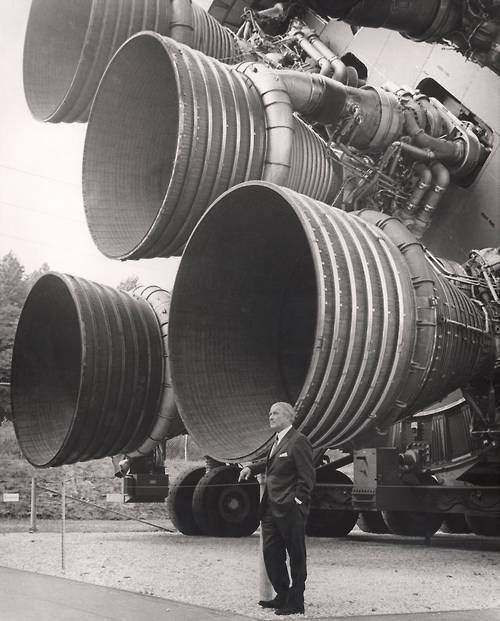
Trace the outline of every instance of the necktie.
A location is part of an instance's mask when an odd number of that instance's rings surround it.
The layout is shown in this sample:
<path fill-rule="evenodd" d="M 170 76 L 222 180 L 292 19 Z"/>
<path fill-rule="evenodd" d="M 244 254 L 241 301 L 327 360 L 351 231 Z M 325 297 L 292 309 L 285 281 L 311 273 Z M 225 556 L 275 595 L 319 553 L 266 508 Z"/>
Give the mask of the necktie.
<path fill-rule="evenodd" d="M 271 449 L 270 456 L 273 456 L 276 451 L 279 442 L 279 438 L 277 434 L 273 445 Z"/>

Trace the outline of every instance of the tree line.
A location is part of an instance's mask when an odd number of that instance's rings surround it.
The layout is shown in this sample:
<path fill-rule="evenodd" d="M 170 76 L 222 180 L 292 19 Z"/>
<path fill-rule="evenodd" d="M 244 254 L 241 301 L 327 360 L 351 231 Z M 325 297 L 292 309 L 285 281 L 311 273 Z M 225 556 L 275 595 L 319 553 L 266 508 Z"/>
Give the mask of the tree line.
<path fill-rule="evenodd" d="M 24 303 L 29 291 L 38 278 L 51 269 L 46 262 L 38 269 L 30 273 L 26 273 L 25 268 L 12 251 L 4 255 L 0 260 L 0 384 L 8 384 L 0 386 L 0 422 L 10 417 L 10 395 L 8 385 L 10 381 L 12 352 L 17 324 Z"/>

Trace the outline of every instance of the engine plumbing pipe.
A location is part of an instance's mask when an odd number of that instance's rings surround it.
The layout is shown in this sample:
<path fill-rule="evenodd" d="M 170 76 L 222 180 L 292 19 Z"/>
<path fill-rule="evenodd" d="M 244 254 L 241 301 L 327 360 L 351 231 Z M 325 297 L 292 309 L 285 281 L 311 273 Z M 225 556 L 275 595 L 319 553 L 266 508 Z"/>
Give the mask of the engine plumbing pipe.
<path fill-rule="evenodd" d="M 343 61 L 334 54 L 319 38 L 314 32 L 309 39 L 315 48 L 330 62 L 333 72 L 331 77 L 345 84 L 347 80 L 347 68 Z M 352 84 L 352 86 L 356 86 L 356 84 Z"/>
<path fill-rule="evenodd" d="M 372 149 L 379 150 L 385 148 L 402 135 L 403 123 L 403 113 L 394 94 L 377 87 L 366 86 L 361 88 L 346 86 L 338 81 L 321 75 L 284 70 L 275 73 L 284 83 L 291 100 L 293 109 L 314 121 L 330 125 L 336 125 L 351 113 L 351 108 L 356 107 L 360 111 L 358 128 L 350 142 L 352 146 L 362 149 Z"/>
<path fill-rule="evenodd" d="M 130 456 L 138 456 L 153 450 L 159 441 L 183 431 L 173 398 L 166 347 L 166 332 L 165 319 L 168 315 L 168 293 L 153 286 L 136 291 L 135 298 L 124 292 L 68 275 L 50 272 L 39 279 L 30 291 L 21 313 L 14 344 L 12 370 L 12 403 L 14 427 L 21 450 L 28 461 L 36 467 L 56 466 L 124 453 Z"/>
<path fill-rule="evenodd" d="M 463 127 L 457 119 L 455 128 L 460 137 L 453 140 L 441 139 L 426 133 L 424 129 L 431 119 L 431 131 L 436 132 L 445 127 L 450 128 L 451 120 L 442 111 L 443 106 L 438 102 L 410 99 L 392 84 L 389 89 L 367 86 L 359 88 L 344 85 L 325 76 L 314 74 L 298 74 L 292 71 L 282 71 L 278 73 L 285 83 L 295 110 L 318 122 L 335 126 L 356 109 L 358 114 L 358 128 L 349 141 L 352 146 L 365 150 L 383 150 L 396 140 L 407 134 L 412 137 L 413 144 L 398 143 L 414 159 L 430 159 L 437 158 L 450 167 L 453 173 L 458 176 L 467 176 L 477 165 L 483 151 L 478 139 L 473 132 Z M 427 157 L 422 158 L 422 153 L 428 153 Z"/>
<path fill-rule="evenodd" d="M 129 259 L 180 254 L 195 225 L 210 203 L 230 187 L 248 179 L 262 179 L 281 184 L 328 202 L 337 194 L 342 178 L 342 166 L 327 155 L 326 143 L 294 114 L 290 98 L 278 72 L 274 73 L 256 63 L 244 63 L 232 68 L 156 33 L 141 33 L 129 39 L 119 50 L 107 68 L 94 101 L 86 135 L 83 168 L 83 194 L 88 225 L 97 247 L 110 258 Z"/>
<path fill-rule="evenodd" d="M 418 212 L 414 223 L 410 228 L 417 239 L 421 239 L 431 222 L 433 216 L 444 193 L 448 187 L 450 182 L 450 174 L 447 168 L 440 162 L 433 162 L 430 167 L 432 177 L 431 182 L 431 186 L 425 196 L 425 203 Z"/>
<path fill-rule="evenodd" d="M 86 122 L 94 95 L 106 66 L 119 46 L 133 34 L 145 30 L 153 30 L 172 37 L 183 43 L 229 63 L 239 61 L 245 52 L 230 31 L 222 26 L 199 6 L 189 0 L 136 0 L 132 3 L 128 0 L 32 0 L 25 38 L 23 68 L 24 86 L 27 103 L 34 117 L 40 121 L 61 122 Z"/>
<path fill-rule="evenodd" d="M 493 337 L 482 310 L 428 264 L 422 247 L 400 221 L 378 212 L 363 211 L 354 216 L 289 190 L 265 182 L 247 182 L 228 191 L 211 206 L 199 223 L 184 250 L 172 296 L 169 342 L 172 377 L 179 409 L 187 430 L 206 452 L 222 461 L 245 461 L 261 455 L 271 442 L 267 416 L 269 404 L 285 400 L 296 404 L 298 428 L 310 438 L 314 447 L 351 446 L 370 434 L 421 409 L 491 367 Z"/>
<path fill-rule="evenodd" d="M 415 215 L 421 204 L 422 199 L 430 187 L 432 178 L 432 173 L 429 167 L 422 162 L 417 162 L 413 169 L 413 173 L 417 176 L 418 180 L 415 188 L 410 198 L 409 202 L 399 209 L 397 216 L 407 227 L 414 224 L 415 219 Z"/>
<path fill-rule="evenodd" d="M 404 114 L 405 120 L 405 127 L 408 134 L 412 139 L 415 146 L 424 149 L 430 149 L 439 160 L 451 166 L 455 166 L 460 164 L 464 157 L 464 146 L 462 142 L 458 140 L 454 141 L 436 138 L 425 133 L 424 129 L 419 126 L 413 113 L 409 110 L 405 110 Z"/>
<path fill-rule="evenodd" d="M 319 38 L 314 32 L 308 29 L 304 32 L 299 29 L 294 35 L 301 48 L 317 63 L 320 68 L 320 74 L 324 75 L 343 83 L 347 82 L 347 73 L 346 66 Z"/>
<path fill-rule="evenodd" d="M 94 101 L 86 135 L 83 168 L 83 196 L 88 225 L 96 246 L 108 257 L 122 260 L 177 255 L 181 253 L 190 234 L 209 204 L 229 188 L 247 180 L 260 179 L 279 184 L 326 202 L 332 201 L 341 186 L 342 167 L 330 154 L 325 143 L 293 113 L 298 112 L 310 121 L 341 127 L 350 119 L 356 121 L 349 139 L 349 145 L 368 152 L 384 150 L 404 134 L 404 110 L 393 93 L 374 87 L 355 88 L 318 74 L 271 70 L 253 61 L 230 67 L 152 32 L 134 35 L 120 48 L 107 68 Z"/>

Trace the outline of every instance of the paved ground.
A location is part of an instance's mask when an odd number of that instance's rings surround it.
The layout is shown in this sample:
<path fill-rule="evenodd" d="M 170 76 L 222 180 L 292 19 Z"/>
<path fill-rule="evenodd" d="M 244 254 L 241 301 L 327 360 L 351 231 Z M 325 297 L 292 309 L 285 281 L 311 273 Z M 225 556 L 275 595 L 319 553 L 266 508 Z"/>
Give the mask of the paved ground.
<path fill-rule="evenodd" d="M 19 570 L 0 567 L 0 621 L 150 621 L 154 619 L 164 621 L 248 621 L 251 617 L 222 612 L 160 598 L 54 577 Z M 337 621 L 424 621 L 500 621 L 500 609 L 478 610 L 410 614 L 357 616 L 328 618 Z"/>
<path fill-rule="evenodd" d="M 160 598 L 85 583 L 67 579 L 0 567 L 0 621 L 152 621 L 219 621 L 223 619 L 227 621 L 248 621 L 248 617 L 224 613 Z"/>

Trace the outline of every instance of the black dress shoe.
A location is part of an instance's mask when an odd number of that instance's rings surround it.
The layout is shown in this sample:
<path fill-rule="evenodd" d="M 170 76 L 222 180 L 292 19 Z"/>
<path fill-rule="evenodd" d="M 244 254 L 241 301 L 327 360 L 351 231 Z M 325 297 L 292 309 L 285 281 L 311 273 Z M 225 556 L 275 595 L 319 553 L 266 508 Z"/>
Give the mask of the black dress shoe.
<path fill-rule="evenodd" d="M 273 599 L 269 600 L 261 600 L 257 603 L 264 608 L 269 608 L 280 609 L 286 606 L 286 597 L 281 596 L 277 595 Z"/>
<path fill-rule="evenodd" d="M 304 607 L 292 607 L 286 606 L 275 610 L 275 615 L 280 615 L 284 616 L 287 615 L 300 614 L 304 614 Z"/>

